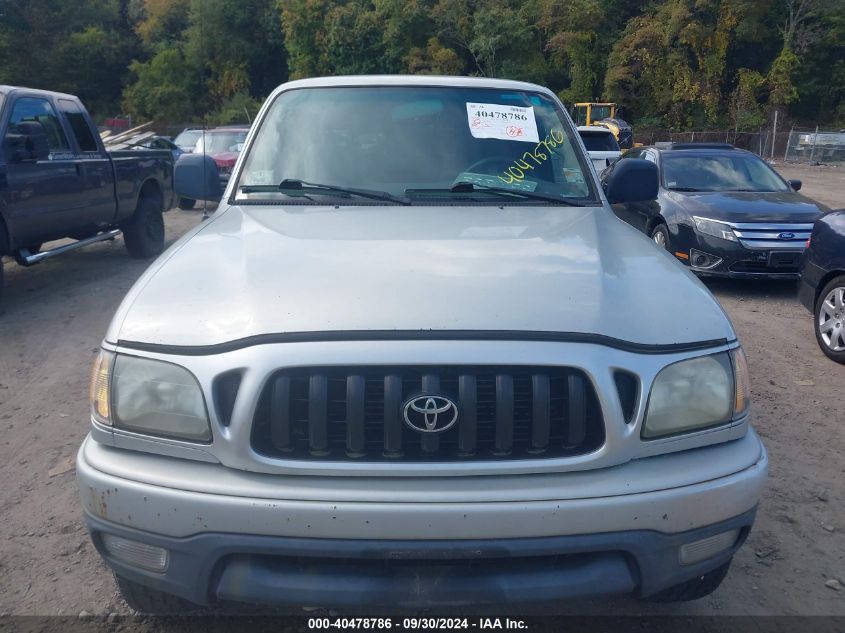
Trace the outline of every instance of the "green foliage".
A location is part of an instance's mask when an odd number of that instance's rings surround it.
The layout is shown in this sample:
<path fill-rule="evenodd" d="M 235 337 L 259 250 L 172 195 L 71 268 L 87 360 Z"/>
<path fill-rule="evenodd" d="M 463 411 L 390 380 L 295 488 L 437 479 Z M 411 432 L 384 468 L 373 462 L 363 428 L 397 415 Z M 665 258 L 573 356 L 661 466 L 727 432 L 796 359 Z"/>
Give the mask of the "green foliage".
<path fill-rule="evenodd" d="M 193 119 L 197 110 L 197 102 L 201 97 L 199 74 L 196 68 L 191 65 L 179 48 L 161 50 L 148 62 L 133 62 L 129 68 L 134 80 L 125 92 L 125 108 L 137 119 L 145 119 L 166 122 L 189 121 Z"/>
<path fill-rule="evenodd" d="M 761 97 L 766 85 L 766 78 L 761 73 L 743 67 L 738 73 L 737 85 L 732 95 L 732 106 L 730 117 L 735 129 L 740 131 L 757 129 L 766 123 L 766 116 L 763 110 Z"/>
<path fill-rule="evenodd" d="M 623 106 L 623 117 L 639 122 L 682 129 L 718 126 L 760 127 L 776 107 L 784 114 L 812 120 L 842 120 L 845 105 L 845 3 L 828 0 L 589 0 L 74 0 L 0 0 L 0 81 L 79 93 L 94 113 L 103 116 L 125 110 L 137 117 L 168 121 L 204 120 L 215 123 L 241 120 L 244 107 L 252 113 L 273 88 L 289 78 L 361 73 L 403 73 L 499 76 L 549 85 L 565 101 L 612 100 Z"/>
<path fill-rule="evenodd" d="M 64 0 L 0 0 L 0 83 L 64 91 L 76 94 L 83 98 L 93 115 L 106 115 L 119 103 L 128 66 L 140 47 L 124 12 L 122 0 L 85 0 L 81 2 L 68 2 Z"/>
<path fill-rule="evenodd" d="M 249 123 L 254 120 L 262 104 L 262 101 L 254 98 L 245 92 L 241 92 L 233 95 L 225 100 L 218 109 L 207 116 L 207 124 L 212 125 L 224 125 L 244 123 Z"/>
<path fill-rule="evenodd" d="M 769 88 L 769 103 L 775 106 L 787 105 L 798 99 L 798 93 L 793 82 L 793 76 L 799 65 L 800 61 L 796 54 L 788 47 L 784 47 L 772 64 L 767 77 Z"/>

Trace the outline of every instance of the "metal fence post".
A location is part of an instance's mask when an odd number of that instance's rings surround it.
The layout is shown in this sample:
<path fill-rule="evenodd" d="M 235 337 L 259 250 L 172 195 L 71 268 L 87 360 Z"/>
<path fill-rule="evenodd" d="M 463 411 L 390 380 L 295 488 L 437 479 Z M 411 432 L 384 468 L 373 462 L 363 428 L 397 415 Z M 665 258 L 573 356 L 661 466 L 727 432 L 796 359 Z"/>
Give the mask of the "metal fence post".
<path fill-rule="evenodd" d="M 812 147 L 811 146 L 810 162 L 813 162 L 814 158 L 815 151 L 818 133 L 818 124 L 815 129 L 815 134 L 814 132 Z"/>
<path fill-rule="evenodd" d="M 770 160 L 773 160 L 775 148 L 776 140 L 777 127 L 778 115 L 778 110 L 775 108 L 774 117 L 772 135 L 772 142 L 770 154 Z"/>
<path fill-rule="evenodd" d="M 788 155 L 792 139 L 794 129 L 794 125 L 792 125 L 790 130 L 788 139 L 787 140 L 786 147 L 784 153 L 784 157 L 783 159 L 785 163 L 787 160 Z"/>

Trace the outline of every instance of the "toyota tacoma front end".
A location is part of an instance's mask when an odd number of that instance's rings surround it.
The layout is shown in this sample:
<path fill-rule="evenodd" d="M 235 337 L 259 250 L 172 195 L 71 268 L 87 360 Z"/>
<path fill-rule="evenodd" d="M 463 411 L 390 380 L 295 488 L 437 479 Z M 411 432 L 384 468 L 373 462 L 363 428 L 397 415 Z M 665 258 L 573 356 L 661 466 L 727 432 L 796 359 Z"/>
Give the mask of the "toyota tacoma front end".
<path fill-rule="evenodd" d="M 611 213 L 608 199 L 654 195 L 654 167 L 632 159 L 603 194 L 572 123 L 551 91 L 521 82 L 460 78 L 356 77 L 298 81 L 281 86 L 263 107 L 216 214 L 166 252 L 131 289 L 107 332 L 91 378 L 92 430 L 79 451 L 77 470 L 88 529 L 131 606 L 143 611 L 168 612 L 225 601 L 306 606 L 424 606 L 547 602 L 598 594 L 630 594 L 662 600 L 694 599 L 715 590 L 751 527 L 766 473 L 766 453 L 749 423 L 749 383 L 745 358 L 728 319 L 708 291 L 668 255 Z"/>

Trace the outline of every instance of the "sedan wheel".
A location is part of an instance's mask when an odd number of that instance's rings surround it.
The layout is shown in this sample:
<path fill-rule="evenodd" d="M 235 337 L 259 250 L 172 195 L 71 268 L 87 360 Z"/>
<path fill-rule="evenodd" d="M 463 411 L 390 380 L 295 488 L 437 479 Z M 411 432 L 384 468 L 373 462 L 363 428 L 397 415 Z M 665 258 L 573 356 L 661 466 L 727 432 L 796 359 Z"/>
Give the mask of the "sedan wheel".
<path fill-rule="evenodd" d="M 816 309 L 816 335 L 823 352 L 831 358 L 839 362 L 845 362 L 845 275 L 831 281 L 822 291 Z"/>

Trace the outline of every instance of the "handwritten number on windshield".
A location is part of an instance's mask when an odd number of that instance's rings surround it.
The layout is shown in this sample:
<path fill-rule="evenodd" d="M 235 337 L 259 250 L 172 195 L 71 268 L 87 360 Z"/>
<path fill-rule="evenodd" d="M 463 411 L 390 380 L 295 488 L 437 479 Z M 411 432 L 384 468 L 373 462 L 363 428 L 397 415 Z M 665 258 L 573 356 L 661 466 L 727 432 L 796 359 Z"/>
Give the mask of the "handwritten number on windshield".
<path fill-rule="evenodd" d="M 525 178 L 526 171 L 533 170 L 534 166 L 526 160 L 526 158 L 533 161 L 536 165 L 540 165 L 549 158 L 549 154 L 541 150 L 542 146 L 551 153 L 553 149 L 563 142 L 564 136 L 563 132 L 559 130 L 553 130 L 547 135 L 544 140 L 537 144 L 533 151 L 526 152 L 504 171 L 504 176 L 498 176 L 499 179 L 506 184 L 512 184 Z"/>

